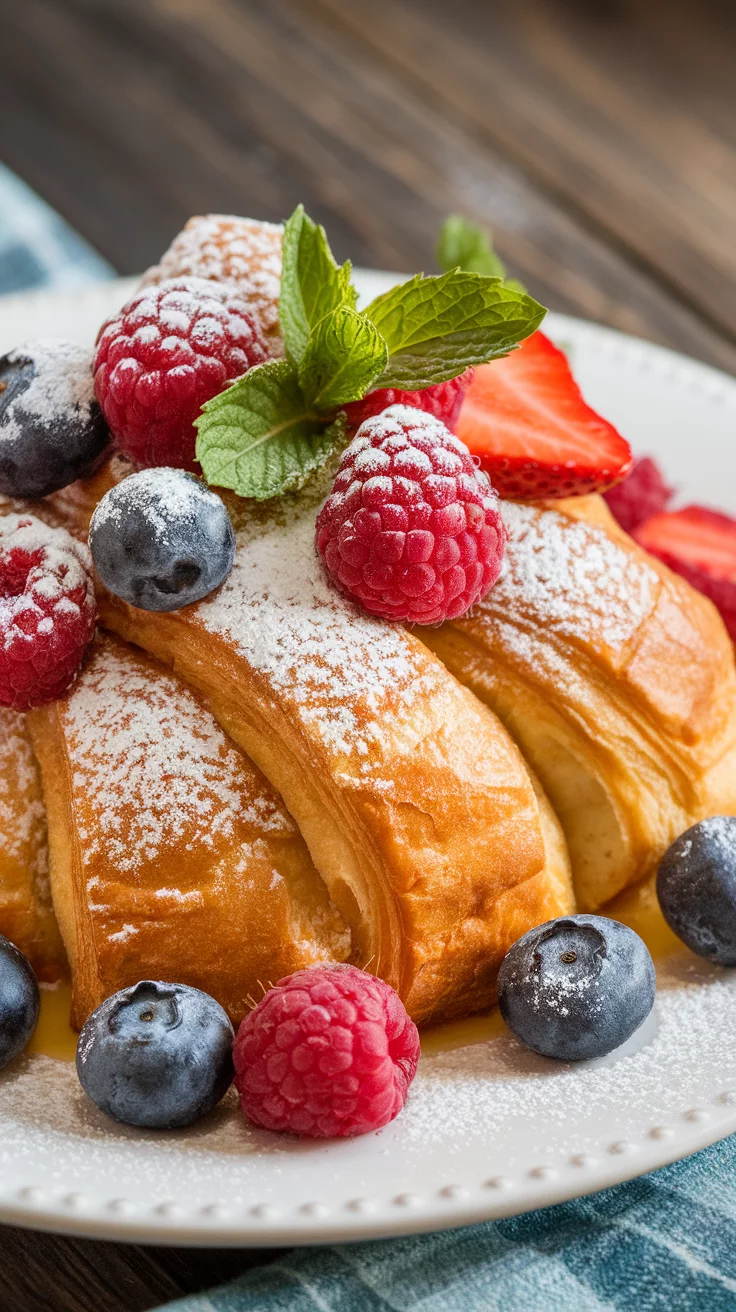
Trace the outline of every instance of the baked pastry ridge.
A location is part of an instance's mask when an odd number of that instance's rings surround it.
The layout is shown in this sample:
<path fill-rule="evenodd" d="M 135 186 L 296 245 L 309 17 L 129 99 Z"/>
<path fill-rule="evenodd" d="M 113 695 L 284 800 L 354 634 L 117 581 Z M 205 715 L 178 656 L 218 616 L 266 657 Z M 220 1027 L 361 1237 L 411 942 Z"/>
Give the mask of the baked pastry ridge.
<path fill-rule="evenodd" d="M 35 750 L 41 765 L 49 823 L 54 904 L 71 963 L 73 983 L 73 1022 L 78 1028 L 105 997 L 143 978 L 173 979 L 215 995 L 236 1024 L 274 979 L 319 961 L 349 959 L 350 935 L 312 864 L 303 841 L 277 795 L 247 758 L 228 739 L 194 693 L 146 655 L 109 636 L 99 637 L 80 678 L 64 699 L 29 714 Z"/>
<path fill-rule="evenodd" d="M 556 826 L 543 826 L 536 794 L 521 756 L 496 718 L 459 684 L 411 633 L 368 617 L 328 586 L 314 549 L 314 513 L 325 490 L 318 479 L 305 492 L 269 508 L 229 501 L 239 541 L 234 572 L 218 592 L 195 606 L 167 614 L 140 611 L 99 589 L 102 624 L 169 665 L 201 694 L 223 727 L 253 760 L 282 795 L 341 914 L 352 929 L 354 959 L 396 986 L 414 1019 L 425 1021 L 473 1012 L 493 1002 L 496 972 L 507 947 L 527 926 L 572 909 L 569 875 Z M 79 526 L 89 512 L 81 498 L 71 507 L 51 499 L 65 523 Z"/>
<path fill-rule="evenodd" d="M 577 898 L 581 908 L 594 909 L 649 873 L 670 843 L 692 823 L 712 814 L 736 812 L 736 679 L 733 650 L 721 620 L 711 603 L 658 561 L 647 555 L 617 526 L 601 498 L 593 496 L 535 504 L 504 503 L 504 517 L 509 535 L 504 571 L 496 586 L 472 613 L 422 636 L 453 672 L 501 717 L 541 780 L 565 831 L 570 851 Z"/>
<path fill-rule="evenodd" d="M 26 715 L 9 709 L 0 707 L 0 932 L 18 947 L 29 959 L 39 980 L 46 983 L 56 983 L 66 973 L 66 957 L 52 908 L 48 871 L 48 851 L 46 821 L 39 774 L 31 746 Z"/>

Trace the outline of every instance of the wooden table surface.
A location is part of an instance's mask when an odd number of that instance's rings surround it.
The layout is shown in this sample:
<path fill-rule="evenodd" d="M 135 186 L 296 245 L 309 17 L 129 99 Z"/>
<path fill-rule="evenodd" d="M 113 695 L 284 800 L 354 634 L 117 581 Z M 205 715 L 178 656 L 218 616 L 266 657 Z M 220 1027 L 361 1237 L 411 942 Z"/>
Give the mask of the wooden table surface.
<path fill-rule="evenodd" d="M 221 211 L 281 220 L 300 201 L 327 226 L 337 255 L 357 263 L 406 271 L 430 270 L 442 217 L 452 210 L 489 223 L 508 266 L 548 305 L 657 340 L 732 371 L 736 368 L 736 5 L 726 0 L 381 0 L 0 0 L 2 157 L 124 273 L 137 272 L 156 259 L 191 212 Z M 149 1249 L 4 1231 L 0 1232 L 0 1305 L 4 1312 L 135 1312 L 233 1276 L 269 1253 Z"/>

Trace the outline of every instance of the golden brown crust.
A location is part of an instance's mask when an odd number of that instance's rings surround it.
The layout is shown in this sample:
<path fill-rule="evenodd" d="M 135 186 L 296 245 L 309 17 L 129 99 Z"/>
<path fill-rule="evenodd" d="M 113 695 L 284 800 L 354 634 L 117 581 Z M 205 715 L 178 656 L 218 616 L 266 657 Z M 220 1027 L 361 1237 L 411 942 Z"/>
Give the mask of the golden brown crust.
<path fill-rule="evenodd" d="M 231 502 L 239 542 L 235 571 L 218 593 L 198 605 L 165 616 L 134 610 L 99 588 L 101 620 L 106 627 L 153 653 L 202 694 L 218 720 L 286 799 L 335 904 L 352 930 L 355 958 L 397 987 L 415 1020 L 436 1020 L 482 1009 L 494 999 L 497 968 L 511 941 L 532 924 L 573 908 L 569 874 L 558 833 L 553 840 L 523 760 L 499 722 L 447 673 L 413 634 L 363 615 L 325 584 L 312 542 L 319 486 L 268 509 Z M 81 532 L 97 490 L 50 498 L 44 511 Z"/>
<path fill-rule="evenodd" d="M 276 794 L 250 762 L 228 740 L 193 693 L 144 654 L 108 637 L 99 640 L 76 686 L 63 700 L 30 715 L 34 744 L 41 766 L 48 812 L 54 904 L 73 970 L 73 1021 L 78 1027 L 105 996 L 144 977 L 169 979 L 199 987 L 216 996 L 236 1023 L 241 1019 L 251 998 L 279 977 L 320 960 L 344 960 L 350 955 L 350 937 L 310 860 L 305 845 Z"/>
<path fill-rule="evenodd" d="M 50 983 L 58 981 L 66 972 L 66 957 L 52 908 L 48 876 L 48 854 L 46 822 L 39 775 L 31 746 L 26 715 L 0 707 L 0 932 L 27 955 L 39 980 Z"/>
<path fill-rule="evenodd" d="M 498 585 L 470 615 L 425 636 L 427 641 L 459 678 L 499 714 L 541 778 L 565 830 L 570 847 L 578 899 L 584 907 L 596 907 L 650 870 L 671 841 L 694 821 L 712 813 L 736 811 L 736 679 L 733 650 L 720 618 L 710 603 L 659 562 L 648 556 L 616 525 L 600 497 L 588 497 L 533 506 L 504 506 L 509 535 L 505 571 Z"/>

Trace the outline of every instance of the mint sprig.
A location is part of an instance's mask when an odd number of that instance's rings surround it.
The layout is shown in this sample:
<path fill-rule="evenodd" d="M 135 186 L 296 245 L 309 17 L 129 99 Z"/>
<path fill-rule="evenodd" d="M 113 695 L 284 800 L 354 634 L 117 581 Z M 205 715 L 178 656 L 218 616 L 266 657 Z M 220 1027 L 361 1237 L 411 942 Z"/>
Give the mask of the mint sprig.
<path fill-rule="evenodd" d="M 418 275 L 374 300 L 363 313 L 358 311 L 350 264 L 336 265 L 324 229 L 311 220 L 300 204 L 285 225 L 279 313 L 287 358 L 259 365 L 205 405 L 197 422 L 196 454 L 208 484 L 232 489 L 241 496 L 264 501 L 300 487 L 346 440 L 348 426 L 343 407 L 360 400 L 372 389 L 391 387 L 408 392 L 453 378 L 470 366 L 504 355 L 537 328 L 546 311 L 519 286 L 483 269 L 502 268 L 487 242 L 485 247 L 458 218 L 442 247 L 462 261 L 473 260 L 484 268 L 463 269 L 455 265 L 437 278 Z"/>
<path fill-rule="evenodd" d="M 307 402 L 322 412 L 335 409 L 365 395 L 388 364 L 388 349 L 382 336 L 368 318 L 346 305 L 342 305 L 321 319 L 312 330 L 299 366 L 299 380 Z"/>
<path fill-rule="evenodd" d="M 436 253 L 437 262 L 441 270 L 446 271 L 458 268 L 466 272 L 474 272 L 484 276 L 500 278 L 509 287 L 521 292 L 526 290 L 520 281 L 507 278 L 505 265 L 493 248 L 490 231 L 472 223 L 460 215 L 451 215 L 446 219 L 441 231 Z"/>
<path fill-rule="evenodd" d="M 323 227 L 315 223 L 306 215 L 303 205 L 299 205 L 285 225 L 283 240 L 279 315 L 287 356 L 298 365 L 302 361 L 312 329 L 327 315 L 341 306 L 356 307 L 357 295 L 351 281 L 352 266 L 348 260 L 342 267 L 336 264 Z"/>
<path fill-rule="evenodd" d="M 325 419 L 306 404 L 295 366 L 289 360 L 275 360 L 256 366 L 229 388 L 206 403 L 200 416 L 195 422 L 198 430 L 196 454 L 209 484 L 232 489 L 242 497 L 266 500 L 302 486 L 332 453 L 343 438 L 342 425 L 327 424 Z"/>
<path fill-rule="evenodd" d="M 527 293 L 511 287 L 499 280 L 456 268 L 434 278 L 418 275 L 374 300 L 364 312 L 385 339 L 389 354 L 388 366 L 378 381 L 378 386 L 412 390 L 429 386 L 457 376 L 468 367 L 505 355 L 539 326 L 547 311 Z"/>

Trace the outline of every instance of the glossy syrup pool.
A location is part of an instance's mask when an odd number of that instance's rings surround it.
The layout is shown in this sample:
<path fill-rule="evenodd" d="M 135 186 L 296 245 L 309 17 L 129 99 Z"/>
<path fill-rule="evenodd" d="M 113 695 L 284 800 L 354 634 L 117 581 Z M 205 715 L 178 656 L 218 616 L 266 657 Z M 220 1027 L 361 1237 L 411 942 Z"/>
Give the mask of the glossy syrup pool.
<path fill-rule="evenodd" d="M 639 934 L 648 947 L 656 964 L 688 951 L 668 927 L 659 908 L 653 880 L 620 895 L 605 908 L 603 914 L 627 924 Z M 62 1061 L 74 1061 L 78 1036 L 69 1023 L 71 985 L 65 981 L 53 987 L 42 986 L 40 1015 L 37 1027 L 27 1049 Z M 489 1041 L 503 1033 L 505 1025 L 496 1006 L 489 1013 L 428 1028 L 421 1035 L 422 1052 L 427 1055 Z"/>
<path fill-rule="evenodd" d="M 653 879 L 622 893 L 598 913 L 628 925 L 643 939 L 649 949 L 656 967 L 676 955 L 688 954 L 688 950 L 669 928 L 659 908 Z M 427 1055 L 480 1043 L 496 1038 L 505 1031 L 505 1026 L 498 1008 L 494 1007 L 489 1013 L 429 1028 L 421 1034 L 422 1053 Z"/>

